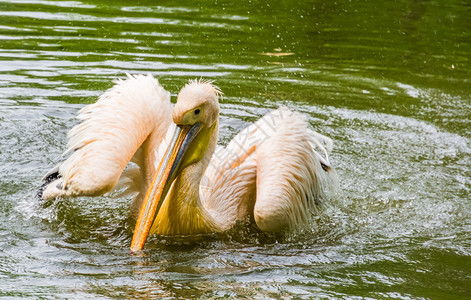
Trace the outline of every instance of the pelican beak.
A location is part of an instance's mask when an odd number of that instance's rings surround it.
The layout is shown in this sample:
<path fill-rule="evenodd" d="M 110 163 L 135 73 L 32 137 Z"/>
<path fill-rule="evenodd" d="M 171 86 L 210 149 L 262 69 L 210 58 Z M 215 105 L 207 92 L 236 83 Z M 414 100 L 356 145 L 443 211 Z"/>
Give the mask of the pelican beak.
<path fill-rule="evenodd" d="M 134 232 L 131 247 L 131 253 L 142 250 L 146 241 L 147 237 L 159 210 L 173 182 L 178 174 L 177 170 L 187 149 L 201 128 L 201 123 L 199 122 L 192 125 L 177 125 L 172 139 L 167 149 L 164 157 L 160 164 L 149 189 L 142 204 Z"/>

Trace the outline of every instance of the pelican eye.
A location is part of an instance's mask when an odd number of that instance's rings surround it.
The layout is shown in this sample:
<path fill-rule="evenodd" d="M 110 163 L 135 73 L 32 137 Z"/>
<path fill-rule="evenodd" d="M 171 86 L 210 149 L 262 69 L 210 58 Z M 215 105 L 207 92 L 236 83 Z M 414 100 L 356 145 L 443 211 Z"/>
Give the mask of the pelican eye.
<path fill-rule="evenodd" d="M 194 112 L 195 115 L 198 115 L 200 113 L 200 109 L 196 109 Z"/>

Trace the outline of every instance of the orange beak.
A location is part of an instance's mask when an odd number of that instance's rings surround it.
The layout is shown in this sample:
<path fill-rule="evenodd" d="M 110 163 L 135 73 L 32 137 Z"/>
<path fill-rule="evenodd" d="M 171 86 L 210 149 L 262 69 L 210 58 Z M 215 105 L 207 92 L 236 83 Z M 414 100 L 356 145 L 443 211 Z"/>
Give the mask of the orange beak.
<path fill-rule="evenodd" d="M 177 126 L 170 144 L 167 149 L 164 157 L 159 166 L 145 197 L 140 210 L 133 237 L 130 249 L 132 253 L 143 249 L 145 243 L 158 212 L 171 186 L 177 175 L 176 171 L 188 147 L 201 128 L 201 123 L 197 123 L 193 125 Z"/>

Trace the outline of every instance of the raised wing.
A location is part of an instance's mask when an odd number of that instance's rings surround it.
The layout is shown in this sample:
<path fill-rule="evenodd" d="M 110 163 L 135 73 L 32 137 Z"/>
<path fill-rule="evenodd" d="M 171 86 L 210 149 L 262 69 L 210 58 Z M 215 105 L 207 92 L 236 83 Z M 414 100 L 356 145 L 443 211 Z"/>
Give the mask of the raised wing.
<path fill-rule="evenodd" d="M 49 182 L 43 187 L 42 199 L 50 199 L 60 196 L 95 196 L 104 194 L 115 187 L 128 162 L 133 158 L 140 168 L 139 172 L 131 176 L 134 183 L 142 186 L 155 170 L 154 164 L 155 156 L 154 152 L 164 137 L 171 123 L 172 107 L 170 101 L 170 94 L 150 75 L 128 75 L 127 80 L 118 80 L 114 86 L 103 94 L 96 103 L 84 107 L 79 113 L 78 118 L 81 122 L 72 129 L 68 135 L 69 139 L 64 156 L 70 155 L 65 161 L 47 174 L 44 179 Z"/>
<path fill-rule="evenodd" d="M 227 147 L 218 149 L 203 179 L 201 192 L 205 207 L 210 211 L 218 211 L 211 214 L 221 216 L 228 225 L 228 229 L 235 221 L 253 216 L 258 227 L 262 230 L 271 232 L 281 230 L 309 220 L 315 206 L 325 196 L 326 188 L 335 183 L 335 175 L 329 161 L 328 154 L 332 148 L 332 140 L 312 130 L 304 116 L 284 108 L 281 108 L 268 114 L 238 134 Z"/>

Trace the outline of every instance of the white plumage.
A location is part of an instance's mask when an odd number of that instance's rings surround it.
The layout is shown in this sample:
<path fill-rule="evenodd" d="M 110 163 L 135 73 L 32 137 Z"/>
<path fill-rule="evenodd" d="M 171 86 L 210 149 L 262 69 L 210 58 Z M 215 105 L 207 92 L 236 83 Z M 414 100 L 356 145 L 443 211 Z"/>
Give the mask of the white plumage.
<path fill-rule="evenodd" d="M 140 167 L 140 179 L 134 172 L 130 177 L 140 185 L 146 184 L 146 178 L 154 173 L 154 154 L 171 123 L 172 106 L 170 102 L 170 94 L 161 87 L 157 80 L 150 75 L 146 76 L 141 75 L 133 76 L 129 75 L 126 81 L 118 80 L 115 86 L 102 95 L 96 103 L 86 106 L 79 111 L 78 118 L 81 122 L 72 129 L 68 135 L 69 141 L 64 156 L 71 155 L 58 167 L 61 178 L 48 185 L 43 194 L 43 199 L 50 199 L 60 196 L 96 196 L 111 191 L 116 185 L 125 167 L 131 159 Z"/>
<path fill-rule="evenodd" d="M 59 167 L 47 174 L 47 178 L 57 177 L 45 187 L 42 196 L 45 200 L 61 196 L 95 196 L 104 194 L 117 187 L 126 187 L 124 194 L 136 193 L 133 210 L 138 212 L 146 194 L 153 186 L 152 179 L 157 176 L 159 166 L 165 164 L 164 158 L 176 129 L 200 124 L 200 128 L 188 151 L 194 152 L 183 155 L 181 166 L 176 166 L 177 175 L 163 192 L 151 231 L 163 234 L 188 234 L 227 230 L 239 220 L 252 218 L 262 231 L 277 231 L 293 227 L 306 222 L 335 180 L 328 155 L 332 148 L 332 140 L 312 130 L 303 115 L 284 108 L 273 111 L 242 131 L 225 147 L 216 147 L 219 109 L 217 101 L 220 90 L 209 82 L 190 82 L 181 90 L 175 108 L 170 102 L 170 94 L 150 75 L 128 76 L 127 81 L 120 80 L 94 103 L 83 108 L 78 115 L 79 123 L 68 133 L 69 140 L 65 154 L 69 156 Z M 125 169 L 131 160 L 134 164 Z"/>

